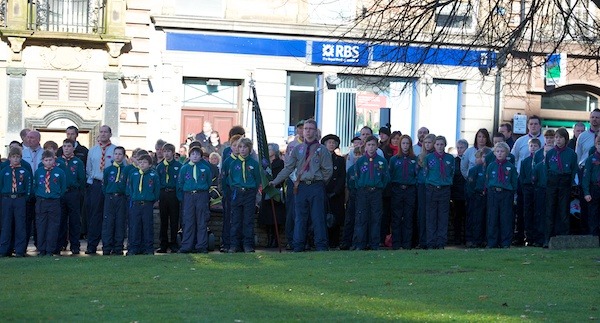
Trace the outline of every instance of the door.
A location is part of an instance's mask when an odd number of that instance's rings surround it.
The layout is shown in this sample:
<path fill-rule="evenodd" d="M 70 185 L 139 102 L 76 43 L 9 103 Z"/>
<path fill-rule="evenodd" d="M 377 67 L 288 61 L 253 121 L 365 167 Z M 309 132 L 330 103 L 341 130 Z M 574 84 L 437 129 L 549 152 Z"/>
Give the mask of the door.
<path fill-rule="evenodd" d="M 222 111 L 182 108 L 181 123 L 182 124 L 180 138 L 182 143 L 186 142 L 187 138 L 193 137 L 198 133 L 202 131 L 204 122 L 208 121 L 212 123 L 213 130 L 218 132 L 221 139 L 221 144 L 228 140 L 228 134 L 230 129 L 234 126 L 240 124 L 239 119 L 239 113 L 236 111 Z"/>

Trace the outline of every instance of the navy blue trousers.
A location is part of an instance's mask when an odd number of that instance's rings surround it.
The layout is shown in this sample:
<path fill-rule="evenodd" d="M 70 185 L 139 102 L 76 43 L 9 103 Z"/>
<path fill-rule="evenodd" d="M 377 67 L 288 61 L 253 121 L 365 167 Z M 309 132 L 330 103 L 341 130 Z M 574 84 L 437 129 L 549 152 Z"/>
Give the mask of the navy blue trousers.
<path fill-rule="evenodd" d="M 559 235 L 568 235 L 570 227 L 569 224 L 569 203 L 571 192 L 571 175 L 554 175 L 548 174 L 548 179 L 546 193 L 546 222 L 545 239 L 544 243 L 547 245 L 551 237 Z"/>
<path fill-rule="evenodd" d="M 232 193 L 230 187 L 224 187 L 223 192 L 222 204 L 223 210 L 222 230 L 221 239 L 221 248 L 226 250 L 230 249 L 231 245 L 230 237 L 231 227 L 231 199 Z"/>
<path fill-rule="evenodd" d="M 525 240 L 529 246 L 530 245 L 536 243 L 540 240 L 541 233 L 537 230 L 535 223 L 535 187 L 531 184 L 522 184 L 523 206 L 523 220 Z"/>
<path fill-rule="evenodd" d="M 600 235 L 600 186 L 596 185 L 591 185 L 590 192 L 592 199 L 588 204 L 588 221 L 589 231 L 591 235 L 598 236 Z"/>
<path fill-rule="evenodd" d="M 103 253 L 107 254 L 109 253 L 122 254 L 124 249 L 124 241 L 126 232 L 127 202 L 127 197 L 123 194 L 105 194 L 104 215 L 102 226 L 102 247 Z"/>
<path fill-rule="evenodd" d="M 235 249 L 241 244 L 245 250 L 250 250 L 254 249 L 254 220 L 257 189 L 250 189 L 232 188 L 231 210 L 231 225 L 230 238 L 232 249 Z"/>
<path fill-rule="evenodd" d="M 24 255 L 27 247 L 26 226 L 26 205 L 27 197 L 9 198 L 11 197 L 2 197 L 2 227 L 3 229 L 0 236 L 0 255 L 8 255 L 12 248 L 11 247 L 14 241 L 15 255 Z M 12 229 L 14 225 L 14 233 Z"/>
<path fill-rule="evenodd" d="M 70 250 L 74 252 L 80 252 L 80 246 L 81 218 L 80 216 L 81 204 L 81 195 L 78 189 L 74 189 L 65 193 L 61 199 L 62 210 L 59 233 L 59 238 L 57 242 L 57 249 L 54 253 L 59 253 L 62 248 L 67 246 L 68 241 L 70 244 Z"/>
<path fill-rule="evenodd" d="M 346 204 L 344 225 L 343 229 L 343 233 L 341 246 L 345 247 L 349 247 L 353 245 L 353 238 L 355 225 L 356 207 L 356 189 L 350 187 L 349 192 L 348 200 Z"/>
<path fill-rule="evenodd" d="M 325 218 L 325 203 L 326 195 L 324 182 L 316 182 L 309 185 L 301 182 L 298 188 L 298 192 L 295 197 L 295 214 L 294 237 L 294 251 L 299 252 L 304 251 L 306 242 L 308 223 L 310 217 L 314 234 L 314 238 L 315 246 L 317 251 L 324 251 L 328 250 L 328 245 L 327 230 Z"/>
<path fill-rule="evenodd" d="M 418 202 L 417 210 L 417 214 L 418 244 L 423 248 L 427 248 L 427 231 L 426 227 L 427 201 L 427 193 L 426 184 L 422 183 L 417 184 L 417 204 Z"/>
<path fill-rule="evenodd" d="M 357 188 L 356 212 L 355 221 L 354 238 L 353 238 L 355 250 L 363 250 L 368 246 L 373 250 L 378 250 L 380 243 L 382 208 L 382 198 L 383 190 L 378 188 L 373 190 L 366 188 Z"/>
<path fill-rule="evenodd" d="M 58 238 L 61 214 L 61 204 L 60 199 L 48 199 L 37 197 L 36 200 L 36 223 L 38 247 L 40 255 L 49 255 L 55 252 Z"/>
<path fill-rule="evenodd" d="M 186 192 L 184 193 L 182 222 L 183 236 L 180 251 L 186 253 L 195 251 L 202 252 L 208 252 L 208 238 L 207 227 L 210 216 L 209 207 L 209 198 L 208 191 L 201 191 L 196 193 Z"/>
<path fill-rule="evenodd" d="M 410 249 L 412 245 L 413 226 L 417 194 L 417 189 L 415 185 L 407 186 L 394 183 L 392 185 L 391 209 L 392 215 L 391 226 L 392 230 L 392 245 L 393 249 L 398 249 L 401 247 L 405 249 Z"/>
<path fill-rule="evenodd" d="M 514 191 L 504 190 L 498 191 L 494 188 L 488 188 L 487 217 L 487 247 L 492 248 L 501 247 L 505 248 L 510 247 L 513 239 L 515 217 L 513 212 L 514 196 Z"/>
<path fill-rule="evenodd" d="M 178 249 L 177 236 L 179 229 L 179 222 L 180 204 L 177 198 L 175 190 L 169 191 L 161 190 L 160 195 L 159 209 L 160 211 L 160 229 L 159 236 L 161 249 L 165 249 L 169 248 L 177 250 Z"/>
<path fill-rule="evenodd" d="M 475 192 L 468 202 L 468 213 L 466 221 L 466 228 L 465 237 L 467 242 L 475 246 L 481 246 L 485 241 L 485 234 L 487 203 L 487 197 L 481 192 Z"/>
<path fill-rule="evenodd" d="M 154 254 L 153 241 L 154 236 L 153 219 L 153 206 L 154 202 L 148 201 L 131 201 L 131 204 L 129 218 L 129 224 L 128 255 L 143 254 Z"/>
<path fill-rule="evenodd" d="M 444 248 L 447 243 L 448 224 L 450 205 L 451 186 L 437 186 L 427 185 L 427 191 L 426 198 L 427 202 L 426 215 L 426 224 L 427 248 Z"/>
<path fill-rule="evenodd" d="M 544 231 L 545 233 L 546 227 L 546 187 L 542 187 L 536 186 L 534 189 L 534 198 L 535 202 L 534 215 L 534 224 L 535 232 L 537 232 L 536 243 L 540 245 L 543 245 L 545 238 Z"/>
<path fill-rule="evenodd" d="M 294 234 L 295 212 L 295 195 L 293 192 L 294 182 L 288 177 L 286 180 L 286 192 L 285 196 L 286 214 L 285 230 L 287 242 L 289 246 L 294 247 L 294 242 L 293 238 Z"/>
<path fill-rule="evenodd" d="M 90 204 L 88 216 L 87 240 L 87 251 L 94 253 L 97 251 L 97 247 L 101 239 L 103 214 L 104 202 L 104 195 L 102 191 L 102 182 L 98 180 L 93 180 L 93 183 L 89 187 L 88 194 L 90 198 Z"/>

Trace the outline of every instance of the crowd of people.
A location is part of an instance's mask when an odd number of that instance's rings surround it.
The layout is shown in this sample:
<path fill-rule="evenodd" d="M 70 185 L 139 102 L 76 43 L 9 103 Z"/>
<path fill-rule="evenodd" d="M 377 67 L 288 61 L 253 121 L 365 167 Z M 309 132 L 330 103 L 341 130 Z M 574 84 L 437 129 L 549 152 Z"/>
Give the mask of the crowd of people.
<path fill-rule="evenodd" d="M 11 141 L 7 158 L 0 166 L 0 185 L 2 216 L 0 231 L 0 256 L 25 256 L 29 240 L 32 235 L 39 256 L 58 255 L 69 249 L 72 255 L 80 254 L 80 238 L 87 238 L 86 254 L 97 255 L 99 246 L 103 255 L 208 252 L 208 225 L 211 201 L 221 200 L 223 216 L 220 252 L 255 252 L 255 218 L 267 231 L 267 247 L 276 247 L 282 242 L 278 230 L 283 229 L 288 249 L 297 252 L 308 250 L 377 250 L 384 246 L 394 249 L 444 249 L 448 244 L 449 225 L 453 228 L 455 242 L 470 247 L 508 248 L 513 244 L 547 248 L 551 238 L 558 235 L 577 234 L 599 235 L 600 193 L 600 139 L 595 135 L 600 129 L 600 109 L 590 113 L 590 129 L 581 123 L 575 124 L 572 139 L 565 128 L 542 131 L 540 117 L 528 117 L 528 134 L 513 140 L 511 123 L 502 124 L 491 137 L 487 129 L 478 129 L 471 147 L 466 139 L 458 140 L 451 155 L 445 136 L 430 134 L 426 126 L 418 130 L 416 142 L 408 135 L 381 126 L 378 138 L 369 127 L 363 127 L 352 141 L 349 154 L 340 154 L 340 138 L 334 134 L 321 136 L 314 120 L 310 119 L 296 124 L 296 133 L 283 152 L 276 143 L 268 144 L 269 161 L 260 161 L 242 126 L 232 127 L 227 143 L 221 144 L 219 135 L 207 121 L 202 131 L 178 147 L 158 139 L 153 152 L 137 148 L 128 157 L 126 148 L 111 143 L 112 132 L 109 126 L 101 126 L 95 145 L 89 151 L 77 141 L 78 129 L 72 126 L 66 129 L 67 138 L 60 145 L 49 140 L 41 147 L 39 131 L 26 129 L 21 132 L 22 142 Z M 262 189 L 260 168 L 268 165 L 272 177 L 269 184 L 279 191 L 279 197 L 268 196 Z M 160 211 L 160 246 L 154 249 L 154 208 Z"/>

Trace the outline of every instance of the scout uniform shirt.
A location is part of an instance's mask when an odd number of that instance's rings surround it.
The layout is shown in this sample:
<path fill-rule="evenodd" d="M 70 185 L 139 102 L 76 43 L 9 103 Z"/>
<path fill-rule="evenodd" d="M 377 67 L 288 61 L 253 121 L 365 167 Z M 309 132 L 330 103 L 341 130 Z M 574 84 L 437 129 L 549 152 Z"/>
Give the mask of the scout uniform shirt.
<path fill-rule="evenodd" d="M 41 167 L 36 170 L 33 180 L 33 191 L 37 197 L 49 199 L 58 199 L 65 193 L 67 188 L 66 183 L 66 176 L 64 171 L 59 167 L 53 167 L 48 169 Z"/>
<path fill-rule="evenodd" d="M 417 158 L 415 157 L 402 156 L 402 157 L 395 155 L 390 159 L 389 166 L 390 174 L 392 183 L 397 183 L 403 185 L 416 185 L 417 181 Z"/>
<path fill-rule="evenodd" d="M 182 166 L 179 174 L 177 188 L 177 196 L 180 201 L 183 200 L 183 193 L 193 191 L 208 191 L 211 185 L 212 178 L 211 167 L 205 160 L 202 159 L 197 163 L 190 162 Z"/>
<path fill-rule="evenodd" d="M 142 170 L 138 169 L 133 170 L 129 176 L 126 193 L 129 195 L 132 201 L 146 201 L 153 202 L 159 200 L 160 188 L 160 181 L 156 172 L 156 171 L 150 168 L 144 172 Z"/>
<path fill-rule="evenodd" d="M 160 179 L 160 189 L 170 189 L 175 190 L 177 186 L 177 177 L 179 176 L 179 172 L 182 166 L 183 165 L 174 159 L 172 159 L 169 163 L 165 158 L 157 165 L 156 170 Z"/>
<path fill-rule="evenodd" d="M 521 163 L 521 167 L 519 173 L 518 179 L 521 184 L 533 184 L 532 177 L 535 164 L 534 161 L 534 154 L 532 154 L 532 155 L 524 159 Z"/>
<path fill-rule="evenodd" d="M 261 182 L 260 171 L 258 162 L 248 156 L 245 159 L 241 156 L 237 156 L 237 158 L 231 162 L 229 166 L 228 179 L 228 183 L 231 188 L 239 187 L 244 188 L 258 188 Z"/>
<path fill-rule="evenodd" d="M 585 162 L 585 165 L 583 177 L 582 188 L 585 196 L 587 195 L 591 195 L 591 186 L 595 185 L 600 187 L 600 153 L 596 152 L 589 155 Z"/>
<path fill-rule="evenodd" d="M 476 165 L 469 170 L 467 179 L 466 190 L 467 195 L 470 197 L 474 196 L 476 194 L 480 194 L 484 192 L 486 183 L 486 175 L 485 171 L 484 164 Z"/>
<path fill-rule="evenodd" d="M 429 154 L 425 157 L 424 166 L 426 177 L 426 184 L 437 186 L 448 186 L 452 185 L 454 173 L 454 168 L 455 164 L 453 155 L 446 153 L 439 155 L 435 152 Z"/>
<path fill-rule="evenodd" d="M 64 156 L 56 160 L 57 165 L 63 165 L 63 169 L 65 172 L 67 184 L 67 189 L 79 189 L 84 187 L 86 182 L 85 170 L 83 162 L 79 158 L 74 156 L 68 159 Z"/>
<path fill-rule="evenodd" d="M 31 164 L 26 161 L 22 159 L 21 158 L 21 163 L 20 161 L 21 167 L 25 168 L 25 170 L 29 171 L 31 177 L 33 174 L 34 173 L 32 169 Z M 7 160 L 1 163 L 0 164 L 0 170 L 4 169 L 6 167 L 10 167 L 10 160 L 7 159 Z"/>
<path fill-rule="evenodd" d="M 372 156 L 365 154 L 356 161 L 354 165 L 354 170 L 356 174 L 356 189 L 365 188 L 384 188 L 388 183 L 390 178 L 388 164 L 386 159 L 376 154 Z"/>
<path fill-rule="evenodd" d="M 128 166 L 126 166 L 122 163 L 113 162 L 109 167 L 105 168 L 103 178 L 103 184 L 102 189 L 104 194 L 125 194 L 127 181 L 126 170 Z"/>
<path fill-rule="evenodd" d="M 295 169 L 300 175 L 300 181 L 321 181 L 326 182 L 331 176 L 333 171 L 332 160 L 329 151 L 315 139 L 315 141 L 311 143 L 304 142 L 295 147 L 285 162 L 285 167 L 272 182 L 275 184 L 281 184 Z M 310 157 L 310 161 L 306 162 L 307 156 Z"/>
<path fill-rule="evenodd" d="M 562 175 L 567 174 L 571 175 L 573 181 L 578 170 L 577 157 L 574 151 L 566 146 L 560 149 L 556 146 L 546 153 L 545 161 L 548 173 L 548 175 Z"/>
<path fill-rule="evenodd" d="M 487 186 L 488 189 L 496 188 L 500 188 L 513 191 L 517 189 L 518 176 L 516 168 L 513 164 L 506 160 L 505 159 L 501 166 L 497 160 L 488 165 L 486 170 Z"/>
<path fill-rule="evenodd" d="M 30 172 L 22 164 L 14 168 L 10 166 L 2 168 L 0 171 L 0 193 L 3 195 L 20 195 L 28 197 L 31 193 L 32 189 L 32 176 Z"/>

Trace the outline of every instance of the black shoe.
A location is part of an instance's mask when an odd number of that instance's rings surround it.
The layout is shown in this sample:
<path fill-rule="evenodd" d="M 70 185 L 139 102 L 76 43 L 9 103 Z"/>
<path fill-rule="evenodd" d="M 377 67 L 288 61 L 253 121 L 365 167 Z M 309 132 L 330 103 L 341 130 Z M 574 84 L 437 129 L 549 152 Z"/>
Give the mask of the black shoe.
<path fill-rule="evenodd" d="M 339 249 L 342 250 L 349 250 L 350 248 L 349 246 L 345 245 L 340 245 Z"/>
<path fill-rule="evenodd" d="M 187 254 L 193 252 L 190 250 L 179 249 L 178 253 L 181 254 Z"/>
<path fill-rule="evenodd" d="M 163 254 L 168 252 L 166 248 L 160 248 L 156 250 L 156 253 Z"/>
<path fill-rule="evenodd" d="M 287 250 L 293 250 L 293 247 L 289 244 L 287 244 L 285 248 Z"/>
<path fill-rule="evenodd" d="M 80 250 L 76 249 L 71 251 L 72 255 L 78 255 L 80 254 Z"/>
<path fill-rule="evenodd" d="M 248 248 L 244 248 L 244 252 L 247 253 L 254 253 L 255 251 L 255 249 L 250 247 L 246 247 Z"/>
<path fill-rule="evenodd" d="M 97 255 L 97 252 L 96 251 L 86 250 L 85 253 L 87 255 Z"/>
<path fill-rule="evenodd" d="M 235 248 L 230 248 L 228 251 L 228 253 L 236 253 L 239 251 Z"/>

